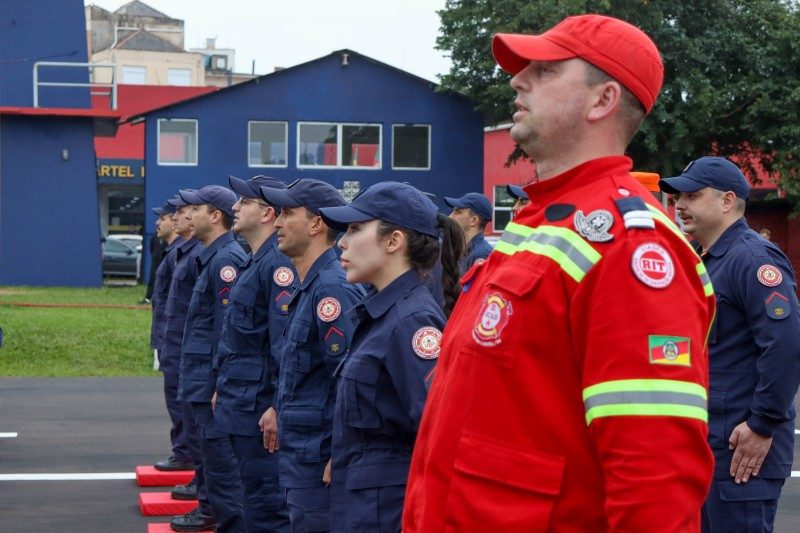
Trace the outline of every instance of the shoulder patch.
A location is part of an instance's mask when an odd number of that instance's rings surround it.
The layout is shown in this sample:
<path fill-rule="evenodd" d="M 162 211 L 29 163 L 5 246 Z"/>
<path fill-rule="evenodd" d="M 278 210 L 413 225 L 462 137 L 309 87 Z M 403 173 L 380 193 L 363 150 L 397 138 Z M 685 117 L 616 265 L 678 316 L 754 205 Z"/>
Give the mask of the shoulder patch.
<path fill-rule="evenodd" d="M 789 298 L 777 291 L 773 291 L 765 301 L 765 306 L 767 314 L 769 317 L 775 320 L 781 320 L 787 317 L 791 314 L 791 307 Z"/>
<path fill-rule="evenodd" d="M 275 298 L 275 310 L 278 314 L 283 315 L 288 315 L 288 306 L 291 299 L 291 294 L 285 290 L 282 290 Z"/>
<path fill-rule="evenodd" d="M 334 326 L 331 326 L 326 333 L 324 339 L 324 343 L 326 351 L 329 355 L 340 355 L 346 351 L 346 338 L 344 333 L 339 329 Z"/>
<path fill-rule="evenodd" d="M 291 269 L 287 267 L 279 267 L 274 271 L 273 278 L 274 282 L 281 287 L 285 287 L 291 285 L 294 280 L 294 275 Z"/>
<path fill-rule="evenodd" d="M 650 364 L 686 366 L 691 366 L 690 345 L 690 338 L 660 335 L 650 335 L 648 338 L 648 345 Z"/>
<path fill-rule="evenodd" d="M 650 242 L 639 245 L 632 255 L 631 263 L 631 267 L 636 278 L 646 285 L 652 288 L 661 289 L 668 287 L 671 283 L 675 274 L 675 267 L 672 259 L 668 251 L 658 244 Z"/>
<path fill-rule="evenodd" d="M 440 330 L 431 326 L 426 326 L 417 330 L 412 339 L 412 346 L 414 351 L 418 357 L 428 360 L 438 358 L 440 352 L 442 335 Z"/>
<path fill-rule="evenodd" d="M 775 266 L 771 264 L 765 264 L 760 266 L 757 272 L 757 280 L 763 285 L 769 287 L 774 287 L 780 285 L 783 279 L 781 271 Z"/>
<path fill-rule="evenodd" d="M 551 204 L 545 208 L 545 216 L 547 220 L 553 222 L 562 220 L 566 218 L 574 212 L 577 206 L 570 204 Z"/>
<path fill-rule="evenodd" d="M 324 322 L 331 322 L 338 318 L 341 312 L 341 304 L 336 298 L 330 297 L 325 297 L 318 303 L 317 310 L 317 317 Z"/>
<path fill-rule="evenodd" d="M 609 234 L 608 231 L 614 223 L 613 215 L 607 210 L 600 209 L 591 212 L 585 216 L 582 210 L 577 210 L 573 219 L 574 225 L 579 234 L 588 240 L 594 242 L 606 242 L 613 239 L 613 235 Z"/>
<path fill-rule="evenodd" d="M 219 276 L 221 280 L 227 283 L 231 283 L 235 280 L 237 276 L 237 272 L 236 268 L 231 265 L 224 265 L 220 270 Z"/>
<path fill-rule="evenodd" d="M 626 229 L 655 229 L 655 222 L 652 215 L 649 211 L 645 202 L 641 197 L 633 196 L 615 200 L 616 207 L 623 217 L 624 225 Z"/>

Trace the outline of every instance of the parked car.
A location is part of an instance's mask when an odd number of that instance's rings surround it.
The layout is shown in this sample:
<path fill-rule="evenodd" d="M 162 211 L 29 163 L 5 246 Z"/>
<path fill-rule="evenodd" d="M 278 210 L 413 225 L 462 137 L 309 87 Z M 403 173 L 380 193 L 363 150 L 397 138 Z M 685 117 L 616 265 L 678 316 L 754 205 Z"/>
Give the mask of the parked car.
<path fill-rule="evenodd" d="M 141 270 L 141 254 L 134 248 L 119 239 L 115 239 L 110 236 L 102 244 L 102 273 L 104 277 L 131 277 L 137 280 L 140 278 Z"/>
<path fill-rule="evenodd" d="M 121 241 L 133 248 L 139 253 L 141 254 L 142 252 L 143 236 L 136 234 L 115 234 L 107 236 L 108 239 L 117 240 Z"/>

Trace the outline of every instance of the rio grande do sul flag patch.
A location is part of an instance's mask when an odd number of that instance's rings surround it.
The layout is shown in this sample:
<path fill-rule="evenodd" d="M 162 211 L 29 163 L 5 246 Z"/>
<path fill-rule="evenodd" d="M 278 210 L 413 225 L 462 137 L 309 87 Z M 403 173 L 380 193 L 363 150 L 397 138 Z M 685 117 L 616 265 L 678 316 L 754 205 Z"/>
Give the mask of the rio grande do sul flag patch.
<path fill-rule="evenodd" d="M 690 351 L 690 339 L 682 337 L 659 335 L 650 335 L 648 338 L 648 348 L 650 363 L 655 364 L 685 366 L 691 366 Z"/>

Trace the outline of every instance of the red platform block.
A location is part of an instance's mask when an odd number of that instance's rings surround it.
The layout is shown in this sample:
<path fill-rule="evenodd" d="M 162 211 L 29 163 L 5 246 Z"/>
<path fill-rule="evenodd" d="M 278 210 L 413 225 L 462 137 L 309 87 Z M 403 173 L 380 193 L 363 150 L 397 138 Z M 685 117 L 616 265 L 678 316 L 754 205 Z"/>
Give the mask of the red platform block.
<path fill-rule="evenodd" d="M 139 493 L 139 505 L 142 515 L 147 516 L 153 516 L 176 515 L 186 514 L 197 506 L 197 500 L 173 500 L 169 492 L 153 492 L 149 493 Z"/>
<path fill-rule="evenodd" d="M 190 482 L 194 475 L 194 470 L 178 471 L 160 471 L 149 465 L 147 466 L 137 466 L 135 470 L 136 480 L 138 486 L 174 486 L 180 484 L 186 484 Z"/>
<path fill-rule="evenodd" d="M 174 533 L 170 527 L 168 523 L 149 523 L 148 526 L 147 533 Z M 205 531 L 213 532 L 214 528 L 213 527 Z"/>

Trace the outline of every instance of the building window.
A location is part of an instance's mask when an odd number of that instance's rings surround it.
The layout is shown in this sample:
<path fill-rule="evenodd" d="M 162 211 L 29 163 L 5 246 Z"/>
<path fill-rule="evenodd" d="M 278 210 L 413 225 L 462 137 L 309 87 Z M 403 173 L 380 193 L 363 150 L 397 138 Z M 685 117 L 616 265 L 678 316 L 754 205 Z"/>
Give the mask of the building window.
<path fill-rule="evenodd" d="M 381 126 L 377 124 L 365 124 L 305 123 L 298 123 L 298 146 L 297 167 L 363 168 L 376 169 L 381 169 Z"/>
<path fill-rule="evenodd" d="M 136 66 L 122 66 L 122 79 L 121 83 L 126 84 L 133 84 L 142 85 L 146 84 L 146 67 Z"/>
<path fill-rule="evenodd" d="M 288 127 L 286 122 L 273 122 L 251 121 L 248 124 L 248 166 L 253 167 L 287 167 L 287 143 Z"/>
<path fill-rule="evenodd" d="M 502 232 L 511 219 L 512 215 L 512 208 L 516 201 L 516 199 L 510 196 L 505 185 L 496 185 L 494 189 L 493 216 L 493 230 L 496 232 Z"/>
<path fill-rule="evenodd" d="M 425 169 L 430 169 L 430 125 L 401 125 L 393 124 L 392 165 L 393 169 L 412 169 L 416 170 Z"/>
<path fill-rule="evenodd" d="M 173 86 L 190 86 L 192 79 L 192 73 L 190 69 L 179 69 L 170 68 L 168 71 L 168 85 Z"/>
<path fill-rule="evenodd" d="M 158 165 L 197 165 L 198 159 L 198 121 L 193 119 L 158 119 Z"/>

